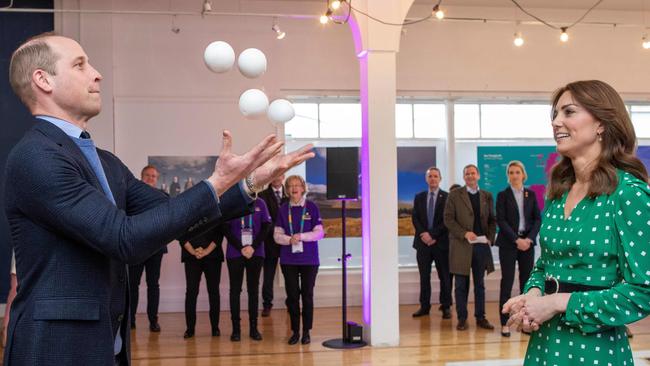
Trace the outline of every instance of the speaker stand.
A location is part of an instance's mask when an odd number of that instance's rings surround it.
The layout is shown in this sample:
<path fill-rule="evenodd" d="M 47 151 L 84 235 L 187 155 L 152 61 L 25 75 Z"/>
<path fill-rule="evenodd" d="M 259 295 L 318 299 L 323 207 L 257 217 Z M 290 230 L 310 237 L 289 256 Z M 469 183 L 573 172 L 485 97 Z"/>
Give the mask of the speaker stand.
<path fill-rule="evenodd" d="M 342 212 L 342 254 L 340 260 L 342 264 L 342 338 L 339 338 L 327 340 L 322 343 L 324 347 L 336 349 L 351 349 L 364 347 L 368 344 L 363 341 L 356 343 L 349 342 L 349 337 L 347 333 L 347 262 L 351 255 L 347 253 L 346 244 L 346 200 L 341 200 L 342 204 L 341 208 Z"/>

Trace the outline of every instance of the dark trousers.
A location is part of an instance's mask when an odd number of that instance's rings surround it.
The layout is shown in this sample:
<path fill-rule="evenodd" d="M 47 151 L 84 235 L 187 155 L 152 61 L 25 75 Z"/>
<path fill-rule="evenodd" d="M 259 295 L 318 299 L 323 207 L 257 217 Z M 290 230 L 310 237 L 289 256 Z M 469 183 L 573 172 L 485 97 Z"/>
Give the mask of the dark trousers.
<path fill-rule="evenodd" d="M 240 323 L 240 295 L 242 291 L 244 272 L 246 273 L 246 277 L 248 300 L 248 312 L 251 325 L 256 321 L 259 301 L 259 281 L 263 263 L 263 258 L 258 256 L 254 256 L 248 260 L 244 257 L 240 257 L 227 260 L 230 281 L 229 300 L 230 302 L 231 316 L 233 323 Z"/>
<path fill-rule="evenodd" d="M 435 265 L 440 283 L 440 288 L 439 301 L 443 308 L 450 308 L 452 301 L 452 277 L 449 271 L 449 254 L 448 250 L 442 250 L 435 246 L 423 248 L 417 250 L 416 256 L 420 278 L 420 307 L 423 309 L 429 309 L 431 306 L 431 277 L 432 263 L 436 262 Z"/>
<path fill-rule="evenodd" d="M 302 297 L 302 310 L 303 332 L 311 330 L 313 322 L 313 290 L 319 267 L 318 265 L 280 265 L 285 279 L 285 286 L 287 294 L 287 304 L 289 311 L 291 322 L 291 330 L 297 333 L 300 329 L 300 300 Z"/>
<path fill-rule="evenodd" d="M 158 321 L 158 311 L 160 296 L 159 282 L 163 253 L 159 252 L 142 263 L 137 265 L 129 266 L 129 282 L 130 300 L 131 322 L 135 324 L 135 317 L 137 310 L 139 298 L 139 287 L 143 271 L 146 271 L 147 299 L 147 313 L 150 324 Z"/>
<path fill-rule="evenodd" d="M 274 280 L 278 263 L 279 257 L 268 256 L 264 258 L 263 271 L 263 283 L 262 290 L 263 308 L 267 309 L 272 308 L 273 304 L 274 293 Z"/>
<path fill-rule="evenodd" d="M 219 323 L 220 301 L 219 287 L 222 262 L 217 260 L 202 259 L 202 260 L 189 259 L 185 261 L 186 286 L 185 313 L 187 330 L 194 331 L 196 322 L 196 305 L 202 273 L 204 272 L 207 286 L 209 302 L 209 315 L 212 329 L 217 329 Z"/>
<path fill-rule="evenodd" d="M 499 256 L 502 275 L 500 283 L 500 300 L 499 313 L 502 326 L 506 325 L 509 316 L 501 313 L 503 306 L 511 296 L 515 273 L 515 264 L 518 263 L 519 269 L 519 288 L 520 294 L 523 289 L 531 273 L 534 263 L 534 246 L 525 251 L 518 250 L 515 246 L 501 246 L 499 249 Z"/>
<path fill-rule="evenodd" d="M 490 246 L 485 244 L 475 244 L 473 247 L 471 266 L 472 279 L 474 284 L 475 316 L 478 319 L 485 318 L 485 293 L 484 278 L 487 266 L 487 261 L 489 257 Z M 469 276 L 454 274 L 456 306 L 457 314 L 459 320 L 466 320 L 468 316 L 467 306 L 468 300 L 470 279 Z"/>

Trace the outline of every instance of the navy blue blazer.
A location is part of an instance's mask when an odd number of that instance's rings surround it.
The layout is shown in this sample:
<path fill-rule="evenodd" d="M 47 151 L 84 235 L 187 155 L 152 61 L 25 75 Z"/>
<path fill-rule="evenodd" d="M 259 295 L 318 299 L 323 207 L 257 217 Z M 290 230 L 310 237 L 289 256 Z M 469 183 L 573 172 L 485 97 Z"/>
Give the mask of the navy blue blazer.
<path fill-rule="evenodd" d="M 448 193 L 440 189 L 437 196 L 434 211 L 434 216 L 433 229 L 430 231 L 427 230 L 428 223 L 427 216 L 427 203 L 429 191 L 420 192 L 415 196 L 412 217 L 412 221 L 415 228 L 415 234 L 412 248 L 419 249 L 432 248 L 425 244 L 420 238 L 420 234 L 428 231 L 432 238 L 436 240 L 436 244 L 431 247 L 436 247 L 443 250 L 448 250 L 449 244 L 448 230 L 444 223 L 444 209 L 447 201 Z"/>
<path fill-rule="evenodd" d="M 12 150 L 7 160 L 5 192 L 6 209 L 16 261 L 19 284 L 17 295 L 12 305 L 4 358 L 4 365 L 97 365 L 114 366 L 114 338 L 120 327 L 123 346 L 118 357 L 124 366 L 130 363 L 128 293 L 126 264 L 139 264 L 174 239 L 194 236 L 225 220 L 251 212 L 250 201 L 237 186 L 226 192 L 217 203 L 208 184 L 202 183 L 172 199 L 135 178 L 121 161 L 109 152 L 98 149 L 98 154 L 115 200 L 115 206 L 105 195 L 92 169 L 81 151 L 68 135 L 53 124 L 37 119 L 35 125 Z"/>
<path fill-rule="evenodd" d="M 495 245 L 502 247 L 516 246 L 515 242 L 518 237 L 519 219 L 519 212 L 512 188 L 508 186 L 506 189 L 498 193 L 496 204 L 496 217 L 499 230 Z M 534 191 L 524 188 L 524 195 L 525 237 L 531 239 L 534 246 L 536 243 L 536 239 L 540 230 L 541 224 L 541 216 L 535 193 Z"/>

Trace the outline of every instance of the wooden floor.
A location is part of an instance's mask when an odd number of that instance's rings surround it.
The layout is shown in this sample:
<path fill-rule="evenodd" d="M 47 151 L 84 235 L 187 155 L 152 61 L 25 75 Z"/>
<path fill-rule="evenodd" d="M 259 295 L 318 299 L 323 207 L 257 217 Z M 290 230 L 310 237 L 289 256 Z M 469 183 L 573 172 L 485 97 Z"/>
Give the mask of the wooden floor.
<path fill-rule="evenodd" d="M 456 320 L 442 320 L 438 311 L 434 312 L 428 317 L 413 319 L 410 314 L 417 309 L 414 305 L 400 307 L 400 346 L 386 348 L 370 347 L 354 350 L 334 350 L 323 347 L 321 343 L 327 339 L 340 337 L 340 308 L 316 308 L 315 313 L 315 322 L 312 334 L 312 344 L 305 346 L 299 345 L 289 346 L 286 342 L 288 335 L 288 315 L 284 309 L 273 310 L 271 317 L 260 319 L 260 329 L 265 339 L 259 343 L 248 338 L 247 314 L 242 314 L 242 341 L 238 343 L 229 342 L 231 328 L 228 312 L 222 312 L 220 326 L 222 333 L 221 337 L 211 337 L 207 313 L 199 314 L 196 335 L 192 340 L 184 340 L 182 336 L 185 329 L 183 313 L 162 314 L 160 321 L 162 332 L 158 334 L 149 332 L 146 316 L 142 315 L 138 318 L 138 328 L 132 341 L 132 358 L 134 366 L 221 365 L 281 365 L 285 366 L 310 365 L 443 365 L 447 362 L 475 360 L 523 358 L 529 336 L 513 333 L 511 338 L 502 338 L 497 328 L 494 332 L 476 328 L 474 322 L 470 320 L 470 330 L 462 332 L 455 331 Z M 636 336 L 631 340 L 633 351 L 650 349 L 650 318 L 630 326 Z M 493 324 L 498 325 L 496 303 L 488 303 L 488 318 Z M 354 308 L 349 311 L 349 320 L 361 321 L 361 308 Z"/>
<path fill-rule="evenodd" d="M 136 330 L 132 331 L 132 358 L 134 366 L 186 366 L 220 365 L 226 366 L 271 365 L 293 366 L 302 365 L 424 365 L 444 366 L 448 362 L 523 358 L 528 336 L 514 333 L 510 338 L 502 338 L 497 328 L 494 332 L 476 328 L 475 323 L 470 321 L 470 330 L 462 332 L 455 331 L 456 320 L 442 320 L 439 312 L 435 311 L 428 317 L 413 319 L 410 314 L 417 309 L 415 305 L 400 306 L 400 345 L 396 347 L 367 347 L 355 350 L 334 350 L 323 347 L 321 343 L 328 339 L 340 337 L 340 308 L 316 308 L 315 313 L 315 322 L 312 334 L 312 344 L 305 346 L 299 345 L 290 346 L 285 342 L 288 338 L 288 315 L 284 309 L 273 310 L 271 317 L 260 319 L 260 329 L 265 339 L 260 342 L 252 341 L 248 336 L 247 314 L 242 313 L 242 342 L 230 342 L 231 325 L 228 312 L 222 312 L 220 326 L 222 336 L 210 337 L 210 327 L 207 313 L 199 313 L 195 338 L 188 340 L 182 338 L 185 328 L 184 314 L 180 313 L 167 313 L 160 316 L 161 333 L 150 333 L 145 314 L 139 314 Z M 650 318 L 630 326 L 636 336 L 631 340 L 633 351 L 650 350 Z M 488 320 L 497 325 L 498 321 L 495 303 L 487 303 Z M 351 308 L 349 312 L 349 320 L 361 321 L 361 308 Z"/>

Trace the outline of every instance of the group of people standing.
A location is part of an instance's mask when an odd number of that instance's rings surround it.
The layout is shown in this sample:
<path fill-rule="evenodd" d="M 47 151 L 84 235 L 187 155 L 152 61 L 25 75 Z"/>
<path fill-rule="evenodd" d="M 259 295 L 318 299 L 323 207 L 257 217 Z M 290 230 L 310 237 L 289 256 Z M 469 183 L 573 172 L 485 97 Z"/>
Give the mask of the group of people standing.
<path fill-rule="evenodd" d="M 310 332 L 313 322 L 313 290 L 319 266 L 318 241 L 323 238 L 324 232 L 318 208 L 313 202 L 306 200 L 307 184 L 301 176 L 293 175 L 285 180 L 283 174 L 273 180 L 267 189 L 261 192 L 254 202 L 253 212 L 245 216 L 230 220 L 180 244 L 186 279 L 185 315 L 186 327 L 184 338 L 194 338 L 196 322 L 196 306 L 201 278 L 205 276 L 209 302 L 209 314 L 212 336 L 219 336 L 220 300 L 219 290 L 222 262 L 226 261 L 229 277 L 229 301 L 232 325 L 231 342 L 241 341 L 240 297 L 245 275 L 248 300 L 249 335 L 255 342 L 264 339 L 258 327 L 258 318 L 260 282 L 262 276 L 263 317 L 270 316 L 274 298 L 273 287 L 276 270 L 279 261 L 283 274 L 287 293 L 286 303 L 290 315 L 292 335 L 288 340 L 288 344 L 311 343 Z M 145 267 L 147 274 L 147 290 L 148 298 L 147 311 L 151 332 L 159 332 L 158 314 L 160 266 L 164 248 L 142 263 L 130 267 L 131 283 L 131 328 L 134 330 L 140 280 Z M 155 188 L 159 174 L 156 168 L 150 165 L 142 169 L 142 181 Z M 224 255 L 222 244 L 224 237 L 227 242 Z M 300 330 L 302 313 L 302 337 Z M 299 306 L 302 299 L 302 312 Z"/>
<path fill-rule="evenodd" d="M 468 313 L 467 306 L 471 274 L 474 285 L 475 315 L 477 327 L 490 330 L 495 328 L 486 318 L 484 274 L 494 271 L 491 245 L 498 245 L 502 273 L 500 307 L 510 298 L 515 274 L 515 264 L 519 263 L 519 280 L 521 289 L 528 278 L 533 266 L 535 244 L 541 221 L 535 193 L 523 186 L 526 176 L 525 166 L 520 161 L 511 161 L 506 168 L 509 186 L 497 195 L 495 216 L 493 198 L 490 192 L 479 189 L 480 173 L 478 167 L 472 164 L 465 166 L 463 170 L 464 187 L 456 186 L 449 193 L 439 188 L 442 177 L 439 168 L 431 167 L 426 171 L 425 178 L 429 189 L 415 196 L 412 219 L 415 230 L 414 244 L 420 276 L 420 307 L 412 316 L 417 317 L 430 314 L 431 292 L 430 276 L 433 262 L 440 282 L 439 308 L 443 319 L 451 319 L 452 293 L 452 283 L 455 282 L 454 296 L 458 321 L 456 328 L 461 331 L 468 329 Z M 501 316 L 502 335 L 509 336 L 510 332 L 506 324 L 508 319 Z M 497 225 L 500 231 L 495 241 Z"/>

